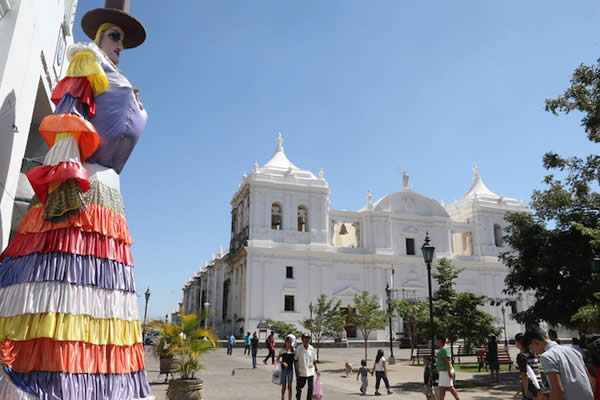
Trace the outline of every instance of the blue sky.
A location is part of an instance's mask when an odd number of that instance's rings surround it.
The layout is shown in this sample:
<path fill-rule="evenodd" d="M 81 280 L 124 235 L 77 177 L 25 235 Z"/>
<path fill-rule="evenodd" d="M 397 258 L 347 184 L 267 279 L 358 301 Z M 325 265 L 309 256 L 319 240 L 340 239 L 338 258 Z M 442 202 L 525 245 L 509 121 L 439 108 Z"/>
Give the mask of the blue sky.
<path fill-rule="evenodd" d="M 544 111 L 544 99 L 557 96 L 568 86 L 571 73 L 581 63 L 592 64 L 600 57 L 598 27 L 600 4 L 596 1 L 485 1 L 435 2 L 323 0 L 287 1 L 176 1 L 132 0 L 132 13 L 144 22 L 149 35 L 142 47 L 121 53 L 121 70 L 139 90 L 150 117 L 145 131 L 121 176 L 129 226 L 133 236 L 138 292 L 151 288 L 148 316 L 163 316 L 176 308 L 184 284 L 220 246 L 228 247 L 230 224 L 229 202 L 244 172 L 249 172 L 255 159 L 262 165 L 272 156 L 278 130 L 283 134 L 286 153 L 293 164 L 316 173 L 322 167 L 331 189 L 331 207 L 353 211 L 364 206 L 369 188 L 376 200 L 402 188 L 402 171 L 409 171 L 413 190 L 447 204 L 462 197 L 471 185 L 473 162 L 477 162 L 486 185 L 496 193 L 528 201 L 534 188 L 542 188 L 541 156 L 547 151 L 578 155 L 598 152 L 598 146 L 587 143 L 576 114 L 558 118 Z M 87 41 L 79 26 L 83 12 L 104 4 L 101 0 L 79 0 L 75 32 L 76 41 Z"/>

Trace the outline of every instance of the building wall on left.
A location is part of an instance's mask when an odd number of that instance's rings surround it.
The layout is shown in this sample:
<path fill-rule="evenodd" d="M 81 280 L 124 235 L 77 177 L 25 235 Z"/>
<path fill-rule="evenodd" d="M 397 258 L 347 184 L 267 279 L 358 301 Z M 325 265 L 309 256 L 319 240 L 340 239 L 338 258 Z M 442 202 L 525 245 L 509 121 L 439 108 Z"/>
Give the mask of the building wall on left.
<path fill-rule="evenodd" d="M 78 0 L 1 0 L 0 8 L 0 169 L 0 248 L 5 248 L 28 206 L 33 192 L 23 173 L 35 166 L 42 160 L 48 149 L 37 131 L 43 117 L 54 111 L 54 106 L 50 100 L 52 90 L 66 70 L 65 50 L 68 45 L 73 43 L 72 27 Z"/>

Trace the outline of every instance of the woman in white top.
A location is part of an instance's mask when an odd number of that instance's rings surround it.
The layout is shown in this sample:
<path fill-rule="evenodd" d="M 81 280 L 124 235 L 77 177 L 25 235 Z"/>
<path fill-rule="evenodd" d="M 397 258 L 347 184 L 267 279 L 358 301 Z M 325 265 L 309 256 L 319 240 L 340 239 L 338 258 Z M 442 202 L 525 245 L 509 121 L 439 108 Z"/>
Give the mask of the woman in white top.
<path fill-rule="evenodd" d="M 375 395 L 382 395 L 379 391 L 380 382 L 383 379 L 388 394 L 391 394 L 390 385 L 387 376 L 387 364 L 386 360 L 384 356 L 384 351 L 381 349 L 379 349 L 376 356 L 375 362 L 371 371 L 372 376 L 375 372 L 376 379 L 375 390 Z"/>

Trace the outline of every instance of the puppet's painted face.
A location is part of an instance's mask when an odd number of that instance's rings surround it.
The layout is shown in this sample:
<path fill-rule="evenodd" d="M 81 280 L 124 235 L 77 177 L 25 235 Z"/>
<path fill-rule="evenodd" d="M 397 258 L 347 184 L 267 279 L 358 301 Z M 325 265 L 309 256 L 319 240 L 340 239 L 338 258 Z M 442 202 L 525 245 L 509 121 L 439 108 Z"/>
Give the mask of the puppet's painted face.
<path fill-rule="evenodd" d="M 102 33 L 99 42 L 99 47 L 103 50 L 106 55 L 115 65 L 119 63 L 119 57 L 120 53 L 124 48 L 123 44 L 124 36 L 124 32 L 119 26 L 113 26 L 108 29 Z"/>

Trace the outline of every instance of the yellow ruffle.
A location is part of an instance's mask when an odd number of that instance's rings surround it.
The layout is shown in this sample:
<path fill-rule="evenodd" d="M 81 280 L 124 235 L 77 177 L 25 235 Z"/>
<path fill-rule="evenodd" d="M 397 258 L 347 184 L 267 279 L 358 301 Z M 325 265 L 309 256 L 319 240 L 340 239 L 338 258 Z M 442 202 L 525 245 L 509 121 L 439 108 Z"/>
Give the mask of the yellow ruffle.
<path fill-rule="evenodd" d="M 45 313 L 43 314 L 27 314 L 10 317 L 0 317 L 0 339 L 7 339 L 18 341 L 22 341 L 40 338 L 49 338 L 60 341 L 77 341 L 100 345 L 109 345 L 128 346 L 142 342 L 140 321 L 127 321 L 119 319 L 96 319 L 86 315 L 75 315 L 60 313 Z"/>
<path fill-rule="evenodd" d="M 89 50 L 83 50 L 75 53 L 71 60 L 67 71 L 66 76 L 71 77 L 87 77 L 92 87 L 95 96 L 98 96 L 108 89 L 109 83 L 105 73 L 100 64 L 97 62 L 93 51 Z"/>

